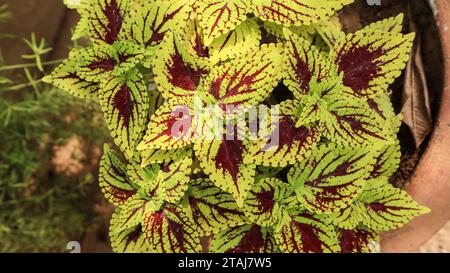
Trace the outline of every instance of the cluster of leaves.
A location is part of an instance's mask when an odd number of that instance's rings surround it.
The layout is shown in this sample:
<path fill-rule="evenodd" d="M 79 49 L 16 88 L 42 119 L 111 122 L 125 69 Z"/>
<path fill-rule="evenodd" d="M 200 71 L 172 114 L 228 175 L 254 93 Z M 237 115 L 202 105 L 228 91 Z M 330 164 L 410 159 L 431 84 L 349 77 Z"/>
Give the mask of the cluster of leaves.
<path fill-rule="evenodd" d="M 396 137 L 401 119 L 395 114 L 388 95 L 388 87 L 400 74 L 407 60 L 414 35 L 401 33 L 403 15 L 375 23 L 355 33 L 344 34 L 335 20 L 328 18 L 352 0 L 254 0 L 175 0 L 86 0 L 70 5 L 82 14 L 74 38 L 88 35 L 92 43 L 89 47 L 76 51 L 45 80 L 76 96 L 98 100 L 102 106 L 106 121 L 120 153 L 105 145 L 100 168 L 100 185 L 105 196 L 117 207 L 111 221 L 110 234 L 113 249 L 118 252 L 201 252 L 201 240 L 210 252 L 360 252 L 373 251 L 379 232 L 400 227 L 414 217 L 428 211 L 404 192 L 390 185 L 387 180 L 397 168 L 400 160 L 399 142 Z M 248 107 L 273 104 L 274 99 L 281 111 L 275 114 L 277 123 L 267 122 L 268 135 L 279 131 L 277 146 L 267 138 L 249 138 L 250 122 L 240 122 Z M 226 119 L 225 133 L 210 137 L 216 118 Z M 290 90 L 290 98 L 280 101 L 274 90 L 279 87 Z M 209 105 L 214 111 L 203 111 Z"/>

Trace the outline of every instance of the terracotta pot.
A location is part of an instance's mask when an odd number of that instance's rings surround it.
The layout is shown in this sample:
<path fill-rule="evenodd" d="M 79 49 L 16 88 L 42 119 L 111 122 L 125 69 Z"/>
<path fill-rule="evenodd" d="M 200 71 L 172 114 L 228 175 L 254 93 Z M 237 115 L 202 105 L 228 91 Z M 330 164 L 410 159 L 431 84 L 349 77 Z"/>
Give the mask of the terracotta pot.
<path fill-rule="evenodd" d="M 437 13 L 437 21 L 441 37 L 445 71 L 444 80 L 444 87 L 441 99 L 441 104 L 438 117 L 431 140 L 412 177 L 409 184 L 406 189 L 416 200 L 427 207 L 431 208 L 432 212 L 417 218 L 404 227 L 393 232 L 382 234 L 381 246 L 382 252 L 415 252 L 446 224 L 450 219 L 450 1 L 446 0 L 429 1 L 434 3 Z"/>

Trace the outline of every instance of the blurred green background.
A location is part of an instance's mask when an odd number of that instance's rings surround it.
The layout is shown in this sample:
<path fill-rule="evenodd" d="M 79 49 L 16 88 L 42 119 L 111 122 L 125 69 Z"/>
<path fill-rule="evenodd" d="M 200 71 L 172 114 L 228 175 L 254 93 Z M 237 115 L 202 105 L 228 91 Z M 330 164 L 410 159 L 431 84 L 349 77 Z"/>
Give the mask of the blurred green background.
<path fill-rule="evenodd" d="M 107 235 L 108 219 L 112 209 L 103 198 L 97 185 L 97 168 L 103 142 L 108 141 L 100 110 L 96 103 L 81 101 L 40 82 L 41 77 L 52 69 L 59 59 L 65 57 L 69 48 L 75 45 L 69 39 L 72 27 L 78 16 L 66 9 L 61 0 L 1 0 L 0 5 L 0 252 L 68 252 L 66 246 L 69 241 L 77 241 L 81 243 L 83 252 L 110 251 Z"/>

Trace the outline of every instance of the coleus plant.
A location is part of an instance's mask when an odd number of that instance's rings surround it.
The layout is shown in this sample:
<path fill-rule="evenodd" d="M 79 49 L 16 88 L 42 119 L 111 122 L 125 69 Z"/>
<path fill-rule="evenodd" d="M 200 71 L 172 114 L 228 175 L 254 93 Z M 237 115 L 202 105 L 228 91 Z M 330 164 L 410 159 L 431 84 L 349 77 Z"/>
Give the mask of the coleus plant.
<path fill-rule="evenodd" d="M 401 74 L 409 55 L 415 34 L 401 34 L 403 15 L 374 23 L 355 33 L 344 33 L 333 14 L 352 0 L 85 0 L 65 0 L 69 7 L 77 9 L 81 18 L 72 38 L 89 37 L 90 43 L 86 48 L 74 48 L 68 58 L 45 80 L 77 97 L 96 100 L 101 104 L 105 119 L 116 147 L 105 145 L 100 167 L 99 184 L 107 199 L 117 207 L 111 220 L 110 235 L 112 248 L 118 252 L 375 252 L 379 232 L 395 229 L 429 210 L 417 204 L 407 193 L 390 185 L 389 179 L 398 167 L 401 154 L 397 135 L 402 118 L 395 113 L 389 97 L 389 86 Z M 255 135 L 251 111 L 260 105 L 277 109 L 260 119 L 256 127 L 264 133 Z"/>

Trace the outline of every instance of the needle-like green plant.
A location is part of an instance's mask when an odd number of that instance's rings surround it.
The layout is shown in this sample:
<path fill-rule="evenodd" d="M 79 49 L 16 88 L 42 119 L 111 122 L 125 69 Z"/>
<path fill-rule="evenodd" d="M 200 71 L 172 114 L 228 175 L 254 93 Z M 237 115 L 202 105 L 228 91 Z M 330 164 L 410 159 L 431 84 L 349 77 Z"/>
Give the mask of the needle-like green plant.
<path fill-rule="evenodd" d="M 76 135 L 85 145 L 94 145 L 95 141 L 103 142 L 106 138 L 101 116 L 92 112 L 100 112 L 96 104 L 73 99 L 73 97 L 37 79 L 36 70 L 30 69 L 39 67 L 43 68 L 58 61 L 41 61 L 49 51 L 44 42 L 38 42 L 33 38 L 25 43 L 30 46 L 29 63 L 23 64 L 5 64 L 0 51 L 0 141 L 1 145 L 0 156 L 0 252 L 64 252 L 69 241 L 81 239 L 88 225 L 93 225 L 94 221 L 89 214 L 91 208 L 85 202 L 95 177 L 92 173 L 80 169 L 76 176 L 53 169 L 54 147 L 65 145 L 68 139 Z M 0 23 L 10 15 L 5 5 L 0 5 Z M 1 32 L 0 39 L 16 36 Z M 73 122 L 68 122 L 67 118 L 76 118 Z M 23 82 L 22 71 L 27 80 Z M 13 72 L 15 77 L 9 77 Z"/>

